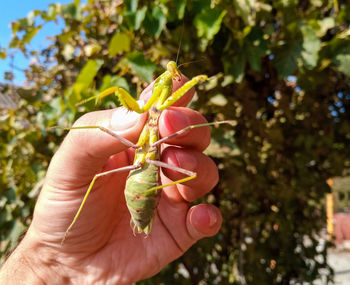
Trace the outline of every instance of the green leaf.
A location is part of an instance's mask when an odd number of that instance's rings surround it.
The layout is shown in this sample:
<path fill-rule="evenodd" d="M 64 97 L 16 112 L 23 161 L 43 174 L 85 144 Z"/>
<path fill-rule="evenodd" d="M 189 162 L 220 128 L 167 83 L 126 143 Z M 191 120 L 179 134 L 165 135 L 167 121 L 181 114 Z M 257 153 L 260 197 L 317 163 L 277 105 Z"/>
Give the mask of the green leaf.
<path fill-rule="evenodd" d="M 33 26 L 35 22 L 35 18 L 40 11 L 36 10 L 34 10 L 30 11 L 27 15 L 27 22 L 29 26 Z"/>
<path fill-rule="evenodd" d="M 333 28 L 335 26 L 335 22 L 334 18 L 328 17 L 325 18 L 317 21 L 318 27 L 318 31 L 317 29 L 316 33 L 319 38 L 322 37 L 326 34 L 328 30 Z"/>
<path fill-rule="evenodd" d="M 80 6 L 76 6 L 75 3 L 72 3 L 68 4 L 62 5 L 62 13 L 65 17 L 74 19 L 75 20 L 80 20 L 81 18 L 81 11 Z"/>
<path fill-rule="evenodd" d="M 215 9 L 208 9 L 202 10 L 200 14 L 196 15 L 194 21 L 197 31 L 198 37 L 203 37 L 209 40 L 213 39 L 215 35 L 219 32 L 221 24 L 223 18 L 227 12 L 226 10 L 220 11 L 219 9 L 213 8 Z"/>
<path fill-rule="evenodd" d="M 174 4 L 176 8 L 177 18 L 181 20 L 182 19 L 183 19 L 185 13 L 186 3 L 184 0 L 175 0 L 171 2 L 175 3 Z"/>
<path fill-rule="evenodd" d="M 111 79 L 111 86 L 117 86 L 122 88 L 128 91 L 129 92 L 130 92 L 130 88 L 128 82 L 124 77 L 118 76 L 112 76 Z"/>
<path fill-rule="evenodd" d="M 275 60 L 274 60 L 277 71 L 280 78 L 293 74 L 296 69 L 297 69 L 298 65 L 298 58 L 300 58 L 301 50 L 302 50 L 301 43 L 296 41 L 296 42 L 292 43 L 288 43 L 279 48 L 276 52 L 276 56 Z"/>
<path fill-rule="evenodd" d="M 301 55 L 303 61 L 306 68 L 308 69 L 312 69 L 317 66 L 318 57 L 318 53 L 321 47 L 321 42 L 317 36 L 315 30 L 308 26 L 304 25 L 301 29 L 303 35 L 303 39 Z"/>
<path fill-rule="evenodd" d="M 138 4 L 138 0 L 125 0 L 124 2 L 127 8 L 127 12 L 135 12 L 137 10 Z"/>
<path fill-rule="evenodd" d="M 20 25 L 18 21 L 16 22 L 11 22 L 12 36 L 13 36 L 19 31 Z"/>
<path fill-rule="evenodd" d="M 26 228 L 23 224 L 19 219 L 17 219 L 13 222 L 12 227 L 10 233 L 9 239 L 11 246 L 10 245 L 10 250 L 12 250 L 16 247 L 17 243 L 18 240 L 20 236 L 24 231 Z"/>
<path fill-rule="evenodd" d="M 111 87 L 111 76 L 112 75 L 108 74 L 103 77 L 101 86 L 99 90 L 101 92 L 110 87 Z"/>
<path fill-rule="evenodd" d="M 350 47 L 345 47 L 338 51 L 338 52 L 333 58 L 333 63 L 337 66 L 339 70 L 345 74 L 350 77 Z"/>
<path fill-rule="evenodd" d="M 58 36 L 59 41 L 60 41 L 67 44 L 70 43 L 71 43 L 72 39 L 74 35 L 74 31 L 67 31 L 69 32 L 65 32 L 59 35 Z"/>
<path fill-rule="evenodd" d="M 269 52 L 267 42 L 263 37 L 263 33 L 260 28 L 256 27 L 255 27 L 250 30 L 250 31 L 244 42 L 244 51 L 248 60 L 249 63 L 252 69 L 256 71 L 260 71 L 261 69 L 261 58 L 268 54 Z"/>
<path fill-rule="evenodd" d="M 19 30 L 24 30 L 28 28 L 30 28 L 30 26 L 28 22 L 28 19 L 26 18 L 22 18 L 17 21 L 19 25 L 19 29 L 18 27 Z"/>
<path fill-rule="evenodd" d="M 127 22 L 132 29 L 136 31 L 136 30 L 140 29 L 142 23 L 145 18 L 147 10 L 147 6 L 144 6 L 144 7 L 135 11 L 129 11 L 125 12 L 124 16 L 125 16 Z M 132 9 L 134 9 L 133 6 Z M 136 2 L 137 4 L 137 1 Z"/>
<path fill-rule="evenodd" d="M 96 53 L 98 53 L 100 51 L 102 47 L 100 45 L 96 44 L 87 44 L 89 45 L 85 45 L 84 48 L 85 55 L 89 57 Z"/>
<path fill-rule="evenodd" d="M 152 14 L 150 15 L 147 13 L 144 23 L 144 27 L 149 34 L 153 35 L 157 38 L 158 38 L 164 28 L 164 27 L 166 23 L 166 17 L 163 12 L 161 8 L 157 6 L 155 6 L 152 11 Z"/>
<path fill-rule="evenodd" d="M 287 7 L 292 6 L 296 6 L 298 2 L 298 0 L 283 0 L 281 1 L 283 5 L 283 6 Z"/>
<path fill-rule="evenodd" d="M 254 0 L 234 0 L 233 2 L 237 15 L 241 17 L 246 25 L 254 25 L 255 21 L 254 16 L 252 12 L 256 1 Z"/>
<path fill-rule="evenodd" d="M 75 84 L 74 85 L 74 92 L 79 94 L 81 92 L 89 87 L 101 66 L 102 66 L 103 62 L 102 60 L 88 60 L 88 62 L 87 62 L 78 76 Z"/>
<path fill-rule="evenodd" d="M 29 28 L 25 34 L 24 35 L 22 41 L 23 39 L 23 43 L 28 43 L 26 44 L 30 43 L 30 42 L 41 28 L 42 28 L 41 24 L 40 26 L 33 28 Z"/>
<path fill-rule="evenodd" d="M 0 59 L 6 59 L 6 49 L 2 49 L 0 46 Z"/>
<path fill-rule="evenodd" d="M 235 55 L 231 56 L 227 55 L 223 57 L 222 61 L 224 66 L 225 73 L 227 76 L 229 75 L 233 76 L 234 81 L 238 83 L 242 81 L 244 77 L 245 71 L 246 59 L 244 53 L 242 53 Z"/>
<path fill-rule="evenodd" d="M 99 92 L 101 92 L 110 87 L 118 86 L 130 92 L 130 89 L 127 81 L 125 78 L 118 76 L 112 76 L 108 74 L 109 75 L 104 76 L 101 87 L 100 86 Z M 121 106 L 121 103 L 118 97 L 114 96 L 113 97 L 109 97 L 109 101 L 111 101 L 117 106 Z"/>
<path fill-rule="evenodd" d="M 100 87 L 99 91 L 101 92 L 110 87 L 117 86 L 122 88 L 128 91 L 130 91 L 130 89 L 128 83 L 126 79 L 120 76 L 112 76 L 108 74 L 109 75 L 104 76 L 101 87 Z"/>
<path fill-rule="evenodd" d="M 53 20 L 55 19 L 57 14 L 58 14 L 58 10 L 60 6 L 60 4 L 50 4 L 48 9 L 46 13 L 44 14 L 45 16 L 44 15 L 45 20 L 50 21 L 48 20 Z"/>
<path fill-rule="evenodd" d="M 56 97 L 58 98 L 54 98 L 49 104 L 44 107 L 43 112 L 47 120 L 54 120 L 58 118 L 61 115 L 62 111 L 62 98 L 60 97 Z"/>
<path fill-rule="evenodd" d="M 138 52 L 134 52 L 130 53 L 126 58 L 131 67 L 131 68 L 135 74 L 139 76 L 143 81 L 149 82 L 152 80 L 152 76 L 154 71 L 156 67 L 154 63 L 148 59 L 144 57 L 143 53 Z"/>
<path fill-rule="evenodd" d="M 130 50 L 130 39 L 128 35 L 124 33 L 116 33 L 112 38 L 109 45 L 109 56 L 112 57 L 119 53 L 125 52 L 129 52 Z"/>
<path fill-rule="evenodd" d="M 134 29 L 137 30 L 140 28 L 142 23 L 144 19 L 146 14 L 147 8 L 145 5 L 144 7 L 137 11 L 135 16 Z"/>

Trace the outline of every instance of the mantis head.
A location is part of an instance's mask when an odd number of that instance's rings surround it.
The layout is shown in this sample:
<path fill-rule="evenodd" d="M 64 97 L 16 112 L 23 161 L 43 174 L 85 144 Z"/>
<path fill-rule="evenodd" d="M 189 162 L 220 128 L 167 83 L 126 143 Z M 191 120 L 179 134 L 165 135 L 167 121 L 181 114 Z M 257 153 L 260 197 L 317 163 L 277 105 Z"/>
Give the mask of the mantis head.
<path fill-rule="evenodd" d="M 181 73 L 178 68 L 176 62 L 172 61 L 168 61 L 170 62 L 167 65 L 167 71 L 173 76 L 171 77 L 177 81 L 180 81 L 181 79 Z"/>

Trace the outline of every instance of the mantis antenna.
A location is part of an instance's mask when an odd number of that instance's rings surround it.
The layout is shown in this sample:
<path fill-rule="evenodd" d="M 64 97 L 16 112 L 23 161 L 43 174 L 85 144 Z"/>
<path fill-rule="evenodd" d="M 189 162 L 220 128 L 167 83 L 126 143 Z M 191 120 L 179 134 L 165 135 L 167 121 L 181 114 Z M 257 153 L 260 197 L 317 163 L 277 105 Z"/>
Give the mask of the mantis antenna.
<path fill-rule="evenodd" d="M 178 65 L 178 61 L 181 48 L 184 32 L 184 20 L 183 18 L 182 27 L 182 31 L 179 44 L 177 52 L 176 60 L 175 62 L 178 68 L 180 68 L 180 67 L 188 64 L 195 63 L 207 60 L 207 58 L 203 58 L 198 60 L 191 61 L 183 63 L 182 63 Z"/>
<path fill-rule="evenodd" d="M 200 62 L 208 60 L 206 57 L 204 57 L 201 59 L 196 60 L 183 63 L 179 65 L 178 66 L 179 69 L 182 65 L 183 66 L 189 64 Z"/>
<path fill-rule="evenodd" d="M 183 37 L 184 33 L 184 20 L 183 18 L 182 28 L 182 32 L 181 34 L 180 41 L 177 53 L 176 59 L 175 63 L 176 61 L 176 65 L 178 64 L 178 60 L 181 47 Z"/>

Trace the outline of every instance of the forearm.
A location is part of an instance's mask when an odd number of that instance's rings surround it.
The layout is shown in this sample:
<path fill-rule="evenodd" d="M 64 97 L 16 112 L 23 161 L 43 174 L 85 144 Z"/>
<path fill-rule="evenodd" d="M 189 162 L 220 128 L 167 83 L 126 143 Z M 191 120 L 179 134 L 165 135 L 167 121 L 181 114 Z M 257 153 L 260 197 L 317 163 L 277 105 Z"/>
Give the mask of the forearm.
<path fill-rule="evenodd" d="M 70 278 L 64 274 L 63 270 L 58 270 L 59 267 L 55 261 L 54 255 L 49 249 L 44 247 L 34 240 L 26 236 L 2 266 L 0 270 L 0 284 L 14 285 L 29 284 L 70 284 Z"/>

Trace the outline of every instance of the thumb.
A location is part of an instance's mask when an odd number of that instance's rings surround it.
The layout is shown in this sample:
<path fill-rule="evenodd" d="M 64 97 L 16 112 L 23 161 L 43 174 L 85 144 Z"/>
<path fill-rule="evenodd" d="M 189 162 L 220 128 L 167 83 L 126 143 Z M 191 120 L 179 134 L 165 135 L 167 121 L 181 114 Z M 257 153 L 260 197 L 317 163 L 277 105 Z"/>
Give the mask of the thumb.
<path fill-rule="evenodd" d="M 56 178 L 62 180 L 81 178 L 82 183 L 90 180 L 93 175 L 103 167 L 109 157 L 127 149 L 128 147 L 116 138 L 96 128 L 97 129 L 78 129 L 70 130 L 51 162 L 48 172 L 47 179 Z M 85 114 L 75 122 L 74 127 L 93 126 L 102 126 L 116 133 L 126 139 L 136 143 L 148 114 L 139 114 L 135 112 L 131 112 L 122 107 L 117 109 L 98 111 Z"/>

